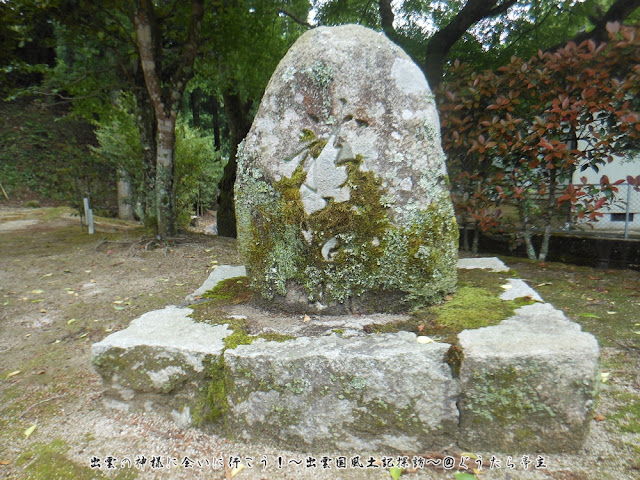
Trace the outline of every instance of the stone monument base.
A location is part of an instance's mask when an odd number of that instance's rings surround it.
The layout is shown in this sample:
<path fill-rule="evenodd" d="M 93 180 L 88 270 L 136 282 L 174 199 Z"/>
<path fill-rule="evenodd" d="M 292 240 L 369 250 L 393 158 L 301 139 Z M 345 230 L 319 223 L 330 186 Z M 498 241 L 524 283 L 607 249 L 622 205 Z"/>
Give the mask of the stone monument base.
<path fill-rule="evenodd" d="M 92 347 L 92 360 L 107 386 L 104 402 L 125 409 L 159 410 L 182 424 L 203 420 L 193 416 L 205 406 L 205 416 L 235 439 L 309 452 L 378 452 L 384 454 L 420 452 L 453 447 L 471 451 L 546 452 L 576 451 L 587 435 L 597 389 L 599 348 L 596 339 L 572 322 L 519 279 L 509 278 L 503 300 L 526 297 L 537 301 L 516 310 L 514 315 L 494 326 L 460 332 L 455 347 L 407 332 L 381 334 L 367 333 L 372 325 L 403 320 L 403 315 L 291 317 L 248 309 L 229 313 L 229 320 L 253 317 L 255 333 L 278 333 L 291 339 L 279 342 L 257 338 L 250 344 L 231 347 L 224 342 L 234 333 L 226 326 L 195 323 L 188 317 L 192 309 L 172 307 L 142 315 L 125 330 L 111 335 Z M 497 259 L 460 259 L 459 268 L 485 268 L 497 272 L 509 270 Z M 238 276 L 238 268 L 219 267 L 217 280 Z"/>

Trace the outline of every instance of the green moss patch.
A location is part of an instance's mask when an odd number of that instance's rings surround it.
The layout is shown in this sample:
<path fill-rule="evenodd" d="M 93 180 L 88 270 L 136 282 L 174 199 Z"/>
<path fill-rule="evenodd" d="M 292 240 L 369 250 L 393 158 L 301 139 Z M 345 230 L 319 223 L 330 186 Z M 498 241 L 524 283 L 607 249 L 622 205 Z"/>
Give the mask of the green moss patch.
<path fill-rule="evenodd" d="M 249 288 L 249 281 L 247 277 L 236 277 L 222 280 L 213 288 L 202 295 L 202 298 L 205 298 L 215 300 L 217 305 L 240 304 L 250 300 L 253 295 L 252 291 Z"/>
<path fill-rule="evenodd" d="M 514 315 L 516 308 L 533 303 L 531 299 L 525 297 L 513 300 L 503 300 L 499 298 L 510 274 L 496 273 L 480 269 L 462 269 L 458 272 L 459 280 L 458 292 L 446 298 L 443 303 L 415 311 L 408 320 L 379 325 L 373 325 L 367 328 L 368 333 L 391 333 L 399 331 L 410 331 L 420 335 L 432 336 L 436 340 L 454 344 L 457 338 L 457 334 L 466 329 L 475 329 L 498 324 L 503 320 Z"/>
<path fill-rule="evenodd" d="M 634 394 L 628 393 L 619 393 L 619 399 L 623 401 L 623 404 L 617 408 L 615 413 L 608 418 L 613 421 L 618 425 L 620 431 L 622 432 L 634 434 L 640 434 L 640 398 Z"/>
<path fill-rule="evenodd" d="M 65 454 L 69 449 L 63 441 L 56 440 L 48 444 L 35 443 L 19 456 L 16 462 L 17 466 L 24 468 L 25 478 L 33 480 L 68 479 L 86 480 L 103 479 L 129 480 L 136 478 L 136 471 L 132 468 L 118 469 L 115 476 L 111 475 L 107 476 L 97 469 L 92 469 L 88 466 L 82 466 L 70 460 Z M 117 467 L 121 465 L 116 462 Z"/>
<path fill-rule="evenodd" d="M 465 408 L 474 414 L 474 423 L 479 424 L 483 423 L 505 425 L 516 425 L 521 422 L 531 425 L 534 417 L 539 417 L 542 422 L 547 422 L 549 417 L 556 415 L 547 404 L 541 399 L 539 394 L 531 384 L 531 380 L 539 376 L 539 371 L 535 365 L 527 368 L 513 366 L 494 371 L 473 371 L 473 384 L 477 388 L 473 391 L 465 391 L 463 395 Z"/>

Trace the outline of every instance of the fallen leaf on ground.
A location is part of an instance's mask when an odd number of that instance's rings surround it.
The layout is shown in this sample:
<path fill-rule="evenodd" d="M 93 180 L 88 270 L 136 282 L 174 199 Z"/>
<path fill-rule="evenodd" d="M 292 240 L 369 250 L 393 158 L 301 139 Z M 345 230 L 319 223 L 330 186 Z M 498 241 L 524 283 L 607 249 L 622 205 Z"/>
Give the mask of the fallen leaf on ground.
<path fill-rule="evenodd" d="M 418 337 L 417 338 L 417 342 L 421 344 L 426 344 L 433 343 L 434 341 L 434 340 L 427 336 L 420 336 Z"/>
<path fill-rule="evenodd" d="M 600 317 L 594 314 L 590 313 L 582 313 L 578 315 L 579 317 L 590 318 L 600 318 Z"/>
<path fill-rule="evenodd" d="M 5 380 L 9 380 L 8 379 L 21 373 L 21 371 L 19 370 L 17 370 L 10 373 L 6 376 Z"/>
<path fill-rule="evenodd" d="M 33 290 L 29 293 L 36 294 L 40 294 L 44 292 L 44 291 L 40 289 L 35 289 L 37 290 Z"/>
<path fill-rule="evenodd" d="M 389 473 L 392 479 L 394 480 L 398 480 L 402 474 L 402 469 L 394 466 L 389 469 Z"/>
<path fill-rule="evenodd" d="M 35 430 L 37 425 L 35 424 L 25 430 L 24 434 L 25 436 L 25 438 L 29 438 L 31 435 Z"/>
<path fill-rule="evenodd" d="M 303 322 L 309 322 L 310 320 L 310 318 L 306 313 L 303 318 Z"/>
<path fill-rule="evenodd" d="M 237 466 L 239 467 L 235 467 L 231 470 L 230 474 L 230 477 L 233 478 L 245 468 L 244 465 L 241 464 Z"/>
<path fill-rule="evenodd" d="M 8 460 L 0 460 L 0 465 L 9 465 L 12 463 Z"/>
<path fill-rule="evenodd" d="M 601 422 L 607 419 L 606 418 L 606 417 L 600 414 L 596 414 L 598 415 L 595 415 L 594 420 L 597 422 Z"/>

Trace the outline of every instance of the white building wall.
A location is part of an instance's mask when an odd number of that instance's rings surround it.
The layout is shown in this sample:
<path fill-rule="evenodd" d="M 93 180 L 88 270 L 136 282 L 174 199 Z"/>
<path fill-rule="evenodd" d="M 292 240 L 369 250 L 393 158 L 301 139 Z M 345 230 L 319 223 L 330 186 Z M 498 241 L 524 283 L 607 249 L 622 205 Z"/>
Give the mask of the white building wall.
<path fill-rule="evenodd" d="M 625 180 L 624 184 L 617 187 L 619 191 L 615 204 L 610 207 L 605 207 L 600 211 L 605 215 L 597 222 L 592 223 L 594 229 L 620 232 L 625 230 L 627 202 L 629 202 L 629 232 L 640 235 L 640 193 L 633 188 L 628 186 L 626 180 L 627 176 L 636 177 L 640 175 L 640 155 L 631 158 L 623 157 L 615 158 L 613 162 L 600 167 L 598 172 L 588 169 L 582 172 L 578 171 L 574 173 L 572 183 L 580 184 L 582 177 L 586 177 L 589 184 L 600 184 L 600 180 L 605 174 L 611 183 L 621 180 Z"/>

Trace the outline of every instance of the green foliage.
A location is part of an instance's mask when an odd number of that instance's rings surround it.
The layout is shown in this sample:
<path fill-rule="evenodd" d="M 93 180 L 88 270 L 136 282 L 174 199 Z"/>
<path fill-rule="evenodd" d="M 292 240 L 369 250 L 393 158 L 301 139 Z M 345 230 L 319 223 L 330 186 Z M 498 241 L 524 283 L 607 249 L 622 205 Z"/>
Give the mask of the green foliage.
<path fill-rule="evenodd" d="M 22 100 L 0 103 L 0 175 L 0 181 L 11 198 L 37 195 L 42 200 L 68 203 L 77 208 L 81 207 L 83 195 L 90 191 L 93 205 L 102 208 L 109 208 L 115 204 L 115 171 L 90 155 L 88 147 L 95 139 L 87 122 L 67 117 L 68 109 L 48 106 L 45 102 Z"/>
<path fill-rule="evenodd" d="M 141 182 L 140 161 L 142 155 L 137 125 L 135 119 L 135 100 L 131 95 L 124 93 L 117 98 L 112 107 L 103 115 L 101 120 L 96 123 L 95 133 L 99 146 L 90 148 L 94 155 L 103 162 L 111 165 L 118 170 L 124 172 L 134 184 Z"/>
<path fill-rule="evenodd" d="M 214 204 L 219 192 L 218 184 L 223 172 L 224 164 L 220 152 L 216 151 L 213 145 L 213 139 L 197 129 L 189 127 L 185 122 L 179 121 L 176 128 L 175 173 L 176 205 L 178 214 L 178 223 L 182 226 L 188 225 L 190 217 L 193 213 L 193 206 L 199 204 L 207 208 Z"/>
<path fill-rule="evenodd" d="M 174 184 L 179 225 L 184 226 L 188 225 L 196 204 L 202 205 L 203 209 L 212 206 L 218 194 L 218 184 L 224 165 L 219 152 L 215 151 L 212 138 L 197 129 L 189 127 L 184 121 L 179 120 L 176 129 L 175 165 Z M 145 193 L 142 176 L 142 153 L 137 125 L 134 117 L 135 101 L 131 95 L 122 94 L 102 121 L 97 122 L 96 136 L 100 145 L 91 149 L 95 157 L 101 162 L 112 167 L 128 178 L 132 185 L 135 197 L 131 200 L 134 204 L 141 200 Z"/>

